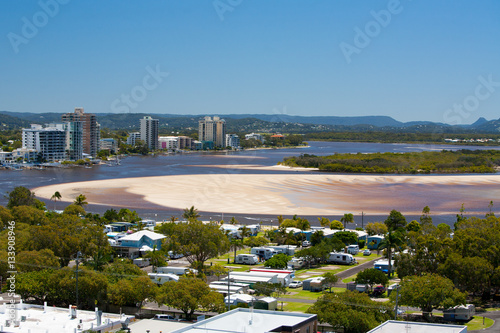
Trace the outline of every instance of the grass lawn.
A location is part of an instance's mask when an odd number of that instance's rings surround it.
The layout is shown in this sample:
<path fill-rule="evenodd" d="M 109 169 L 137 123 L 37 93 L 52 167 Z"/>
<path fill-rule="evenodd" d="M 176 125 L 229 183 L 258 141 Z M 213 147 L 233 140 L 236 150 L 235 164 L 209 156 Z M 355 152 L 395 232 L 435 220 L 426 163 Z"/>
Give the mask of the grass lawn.
<path fill-rule="evenodd" d="M 484 322 L 485 324 L 483 326 L 483 317 L 479 316 L 474 316 L 473 319 L 466 323 L 467 329 L 469 331 L 480 330 L 491 327 L 494 323 L 494 320 L 493 320 L 489 318 L 485 318 Z"/>
<path fill-rule="evenodd" d="M 354 275 L 342 280 L 343 283 L 347 283 L 351 282 L 355 280 L 357 276 L 357 274 Z"/>
<path fill-rule="evenodd" d="M 288 288 L 287 290 L 293 294 L 289 294 L 281 296 L 283 298 L 300 299 L 304 299 L 315 300 L 323 294 L 320 292 L 313 292 L 305 290 L 299 289 Z M 332 287 L 332 292 L 345 292 L 346 288 L 342 288 L 334 287 L 333 289 Z"/>
<path fill-rule="evenodd" d="M 283 307 L 284 311 L 295 312 L 300 312 L 304 313 L 312 304 L 305 303 L 291 302 L 283 302 L 284 306 Z M 278 308 L 281 309 L 281 302 L 278 302 Z"/>

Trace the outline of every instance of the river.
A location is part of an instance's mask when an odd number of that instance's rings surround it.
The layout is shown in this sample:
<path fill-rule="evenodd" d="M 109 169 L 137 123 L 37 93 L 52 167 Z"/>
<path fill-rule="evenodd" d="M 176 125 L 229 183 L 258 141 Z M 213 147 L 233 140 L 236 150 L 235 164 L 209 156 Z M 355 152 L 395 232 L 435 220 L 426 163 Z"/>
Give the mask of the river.
<path fill-rule="evenodd" d="M 376 143 L 328 142 L 316 142 L 312 141 L 307 148 L 249 150 L 236 152 L 218 153 L 190 153 L 170 155 L 144 156 L 132 156 L 121 159 L 120 165 L 112 166 L 101 165 L 90 168 L 56 168 L 41 170 L 24 170 L 18 171 L 0 170 L 0 179 L 3 194 L 0 199 L 0 204 L 6 205 L 8 192 L 18 185 L 33 188 L 54 184 L 98 180 L 153 176 L 179 175 L 216 174 L 228 173 L 233 174 L 243 173 L 262 174 L 286 174 L 290 171 L 274 170 L 244 170 L 232 168 L 233 166 L 249 164 L 263 166 L 275 165 L 285 157 L 303 154 L 327 155 L 335 153 L 411 152 L 467 149 L 500 149 L 500 147 L 477 147 L 453 145 L 396 144 Z M 136 209 L 143 218 L 166 219 L 172 215 L 179 216 L 182 211 L 153 205 Z M 276 216 L 253 214 L 237 214 L 235 218 L 244 223 L 253 223 L 261 221 L 268 223 L 276 220 Z M 368 222 L 384 220 L 385 216 L 381 215 L 374 215 L 361 217 L 361 205 L 358 213 L 353 211 L 357 226 Z M 451 225 L 456 217 L 452 214 L 435 216 L 435 223 L 444 222 Z M 110 206 L 90 205 L 85 209 L 92 212 L 103 213 Z M 202 212 L 202 218 L 207 220 L 223 218 L 221 213 Z M 426 197 L 425 186 L 419 189 L 421 197 Z M 58 202 L 56 207 L 61 210 L 66 204 Z M 309 216 L 311 223 L 317 222 L 316 216 Z M 228 168 L 210 167 L 210 165 L 224 165 Z M 418 216 L 406 216 L 409 220 L 418 218 Z M 53 207 L 53 202 L 47 202 L 48 207 Z M 484 203 L 485 212 L 489 201 Z M 229 220 L 231 216 L 224 216 L 225 220 Z M 340 218 L 340 216 L 329 216 L 329 218 Z"/>

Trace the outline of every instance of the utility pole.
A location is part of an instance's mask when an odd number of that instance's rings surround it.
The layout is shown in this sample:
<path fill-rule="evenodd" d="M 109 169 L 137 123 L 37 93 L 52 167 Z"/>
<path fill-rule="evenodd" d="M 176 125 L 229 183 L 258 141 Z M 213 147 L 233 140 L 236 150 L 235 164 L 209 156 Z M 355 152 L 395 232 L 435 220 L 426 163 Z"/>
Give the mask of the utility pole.
<path fill-rule="evenodd" d="M 396 296 L 395 313 L 395 319 L 393 320 L 397 320 L 398 312 L 398 306 L 399 294 L 399 290 L 400 286 L 398 285 L 397 284 L 396 291 Z"/>
<path fill-rule="evenodd" d="M 364 230 L 364 212 L 361 213 L 362 221 L 362 227 Z"/>
<path fill-rule="evenodd" d="M 78 275 L 79 271 L 78 266 L 80 262 L 80 259 L 81 253 L 79 250 L 77 253 L 77 257 L 75 261 L 76 265 L 76 307 L 78 310 Z"/>
<path fill-rule="evenodd" d="M 228 299 L 228 311 L 230 311 L 230 306 L 231 302 L 230 295 L 230 269 L 228 269 L 228 297 L 227 295 Z"/>

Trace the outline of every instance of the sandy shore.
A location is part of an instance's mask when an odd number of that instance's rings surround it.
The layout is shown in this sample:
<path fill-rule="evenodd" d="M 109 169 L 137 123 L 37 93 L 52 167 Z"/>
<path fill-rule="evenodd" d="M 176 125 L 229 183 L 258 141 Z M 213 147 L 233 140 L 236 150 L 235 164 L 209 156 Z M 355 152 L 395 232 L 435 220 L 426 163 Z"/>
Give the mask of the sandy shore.
<path fill-rule="evenodd" d="M 467 212 L 484 211 L 490 201 L 496 202 L 500 201 L 500 175 L 448 175 L 412 176 L 368 175 L 344 175 L 320 173 L 300 174 L 289 174 L 231 174 L 185 175 L 116 179 L 51 185 L 33 189 L 37 197 L 48 199 L 57 191 L 61 193 L 63 201 L 71 202 L 80 194 L 85 194 L 89 203 L 136 209 L 153 205 L 182 209 L 193 205 L 201 211 L 242 214 L 305 215 L 339 215 L 349 212 L 363 212 L 374 215 L 386 214 L 393 209 L 397 209 L 406 214 L 420 214 L 423 207 L 429 205 L 433 214 L 456 214 L 464 202 Z M 243 165 L 242 169 L 252 167 Z"/>

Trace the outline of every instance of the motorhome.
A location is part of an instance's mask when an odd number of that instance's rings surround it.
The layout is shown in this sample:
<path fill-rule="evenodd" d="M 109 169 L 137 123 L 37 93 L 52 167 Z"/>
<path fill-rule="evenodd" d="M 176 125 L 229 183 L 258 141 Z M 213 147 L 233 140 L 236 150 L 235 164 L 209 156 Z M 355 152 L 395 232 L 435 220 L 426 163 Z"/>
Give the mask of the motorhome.
<path fill-rule="evenodd" d="M 176 275 L 171 273 L 165 273 L 167 274 L 159 273 L 148 273 L 148 275 L 152 282 L 157 283 L 155 284 L 161 285 L 167 282 L 172 281 L 176 281 L 176 283 L 179 279 L 179 276 Z"/>
<path fill-rule="evenodd" d="M 258 264 L 259 260 L 259 258 L 257 255 L 253 254 L 238 254 L 235 259 L 235 263 L 238 264 L 246 264 L 251 265 Z"/>
<path fill-rule="evenodd" d="M 274 249 L 265 247 L 253 247 L 255 248 L 251 248 L 251 254 L 254 254 L 258 256 L 260 260 L 266 260 L 270 259 L 273 255 L 277 253 Z"/>
<path fill-rule="evenodd" d="M 350 254 L 346 253 L 339 253 L 331 252 L 329 257 L 327 261 L 330 263 L 339 264 L 343 264 L 348 265 L 355 264 L 356 262 L 355 258 Z"/>
<path fill-rule="evenodd" d="M 192 274 L 197 274 L 198 272 L 197 270 L 187 267 L 177 267 L 169 266 L 166 266 L 162 267 L 158 267 L 157 270 L 158 273 L 165 273 L 163 274 L 169 273 L 178 275 L 180 275 L 178 276 L 187 274 L 190 272 L 194 273 Z"/>
<path fill-rule="evenodd" d="M 303 258 L 301 258 L 293 257 L 287 264 L 287 266 L 291 269 L 298 269 L 302 268 L 305 264 L 305 262 Z"/>
<path fill-rule="evenodd" d="M 359 250 L 359 246 L 356 244 L 352 245 L 347 246 L 347 253 L 354 255 L 358 254 Z"/>

